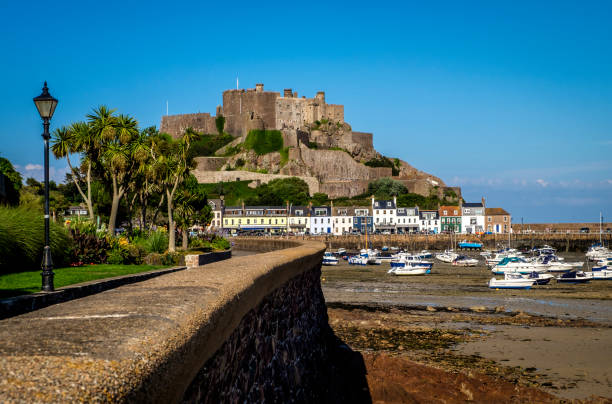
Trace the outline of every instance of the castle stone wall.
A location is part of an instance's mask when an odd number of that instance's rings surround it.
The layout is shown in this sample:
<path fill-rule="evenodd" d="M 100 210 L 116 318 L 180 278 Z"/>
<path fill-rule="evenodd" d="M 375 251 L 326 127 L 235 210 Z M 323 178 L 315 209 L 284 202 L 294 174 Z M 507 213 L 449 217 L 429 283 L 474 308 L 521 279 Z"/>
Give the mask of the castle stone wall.
<path fill-rule="evenodd" d="M 370 180 L 352 180 L 350 181 L 324 181 L 320 186 L 320 192 L 327 194 L 330 198 L 347 197 L 351 197 L 362 194 L 367 191 Z"/>
<path fill-rule="evenodd" d="M 352 142 L 355 143 L 359 144 L 363 147 L 367 149 L 373 149 L 373 133 L 357 132 L 353 131 L 352 134 Z"/>
<path fill-rule="evenodd" d="M 198 132 L 210 134 L 217 133 L 215 118 L 208 113 L 194 113 L 192 114 L 184 114 L 163 116 L 161 121 L 160 132 L 170 134 L 172 137 L 177 138 L 181 136 L 187 128 L 191 127 L 193 129 Z"/>
<path fill-rule="evenodd" d="M 276 99 L 281 95 L 277 92 L 265 92 L 262 85 L 262 91 L 250 90 L 227 90 L 223 92 L 223 111 L 226 118 L 226 131 L 235 136 L 244 136 L 247 131 L 246 125 L 247 120 L 252 120 L 258 118 L 262 119 L 265 129 L 276 129 Z"/>
<path fill-rule="evenodd" d="M 194 160 L 196 164 L 196 169 L 202 171 L 217 171 L 227 162 L 228 158 L 226 157 L 195 157 Z"/>
<path fill-rule="evenodd" d="M 255 185 L 267 183 L 272 180 L 282 178 L 289 178 L 294 177 L 289 175 L 275 174 L 266 174 L 254 172 L 238 170 L 234 171 L 205 171 L 196 169 L 191 171 L 198 181 L 200 183 L 215 183 L 222 182 L 245 181 L 255 181 Z M 305 176 L 297 176 L 306 182 L 309 187 L 310 196 L 319 191 L 319 183 L 316 178 Z"/>

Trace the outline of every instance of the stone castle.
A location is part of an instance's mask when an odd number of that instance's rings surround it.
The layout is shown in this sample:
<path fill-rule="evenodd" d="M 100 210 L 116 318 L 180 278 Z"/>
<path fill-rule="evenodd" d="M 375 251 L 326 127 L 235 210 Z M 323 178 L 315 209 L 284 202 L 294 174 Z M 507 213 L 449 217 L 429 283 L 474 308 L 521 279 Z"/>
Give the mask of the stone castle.
<path fill-rule="evenodd" d="M 344 105 L 326 104 L 324 91 L 317 92 L 314 98 L 299 97 L 292 89 L 285 89 L 282 95 L 278 92 L 264 91 L 264 84 L 256 84 L 254 89 L 232 89 L 223 92 L 223 105 L 216 108 L 216 117 L 208 113 L 162 116 L 160 131 L 178 137 L 189 127 L 201 133 L 217 133 L 215 118 L 221 115 L 225 117 L 225 131 L 235 137 L 234 141 L 216 153 L 222 156 L 229 147 L 240 145 L 252 129 L 281 130 L 284 146 L 288 149 L 289 161 L 283 162 L 279 153 L 270 153 L 260 157 L 251 151 L 243 151 L 230 157 L 197 157 L 198 166 L 193 172 L 200 182 L 213 182 L 243 180 L 254 180 L 254 185 L 276 178 L 295 176 L 303 178 L 309 185 L 311 193 L 323 192 L 334 198 L 344 196 L 351 197 L 365 192 L 370 181 L 380 178 L 392 176 L 392 169 L 388 167 L 368 167 L 365 162 L 382 157 L 373 147 L 373 133 L 355 132 L 344 119 Z M 392 178 L 403 182 L 411 192 L 428 195 L 432 192 L 442 195 L 445 184 L 438 178 L 418 170 L 401 160 L 397 160 L 399 175 Z M 236 168 L 238 162 L 246 162 L 245 166 Z M 459 188 L 453 188 L 455 193 L 460 194 Z"/>

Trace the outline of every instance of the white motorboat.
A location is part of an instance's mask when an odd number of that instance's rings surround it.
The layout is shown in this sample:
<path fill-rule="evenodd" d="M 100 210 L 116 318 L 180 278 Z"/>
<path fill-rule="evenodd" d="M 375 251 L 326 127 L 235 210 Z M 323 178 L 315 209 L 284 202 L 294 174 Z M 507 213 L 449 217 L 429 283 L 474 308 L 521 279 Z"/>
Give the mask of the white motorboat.
<path fill-rule="evenodd" d="M 411 255 L 407 253 L 397 253 L 396 258 L 391 261 L 391 267 L 394 268 L 419 267 L 422 267 L 427 269 L 431 269 L 434 263 L 427 261 L 423 260 L 415 256 Z"/>
<path fill-rule="evenodd" d="M 506 273 L 512 273 L 529 274 L 533 272 L 546 272 L 548 269 L 548 265 L 546 265 L 534 262 L 529 262 L 522 258 L 518 257 L 506 257 L 491 269 L 492 272 L 497 275 L 502 275 Z"/>
<path fill-rule="evenodd" d="M 432 271 L 428 268 L 422 267 L 411 267 L 410 265 L 401 268 L 399 267 L 392 267 L 387 273 L 399 276 L 408 275 L 423 275 L 428 274 Z"/>
<path fill-rule="evenodd" d="M 592 268 L 592 272 L 586 272 L 587 276 L 589 276 L 594 280 L 612 280 L 612 268 L 611 270 L 609 266 L 604 266 L 600 267 L 594 267 Z"/>
<path fill-rule="evenodd" d="M 423 250 L 419 253 L 413 255 L 416 256 L 416 257 L 425 260 L 423 259 L 428 259 L 433 258 L 433 257 L 432 253 L 426 250 Z"/>
<path fill-rule="evenodd" d="M 500 280 L 495 278 L 491 278 L 489 282 L 489 288 L 494 289 L 530 289 L 534 285 L 535 281 L 534 279 L 526 278 L 522 277 L 520 274 L 506 273 L 504 279 Z"/>
<path fill-rule="evenodd" d="M 456 266 L 471 267 L 478 265 L 479 261 L 476 259 L 468 257 L 468 256 L 461 255 L 457 257 L 452 261 L 452 265 Z"/>
<path fill-rule="evenodd" d="M 435 254 L 435 258 L 443 262 L 450 263 L 452 263 L 454 259 L 458 257 L 459 256 L 458 254 L 451 250 L 447 250 L 443 253 Z"/>
<path fill-rule="evenodd" d="M 333 253 L 329 252 L 325 252 L 323 258 L 322 265 L 331 266 L 339 265 L 338 264 L 338 259 Z"/>
<path fill-rule="evenodd" d="M 367 265 L 367 261 L 368 259 L 369 258 L 358 255 L 356 256 L 352 256 L 348 258 L 348 264 L 351 265 L 358 265 L 363 266 Z"/>

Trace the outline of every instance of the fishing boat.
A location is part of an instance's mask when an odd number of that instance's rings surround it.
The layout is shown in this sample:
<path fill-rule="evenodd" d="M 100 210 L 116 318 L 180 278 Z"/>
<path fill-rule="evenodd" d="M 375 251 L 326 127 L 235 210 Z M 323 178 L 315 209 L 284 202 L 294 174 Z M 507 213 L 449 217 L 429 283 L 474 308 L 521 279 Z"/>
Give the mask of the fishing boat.
<path fill-rule="evenodd" d="M 496 265 L 492 267 L 491 271 L 497 275 L 502 275 L 506 273 L 513 273 L 528 274 L 532 272 L 546 272 L 548 269 L 548 265 L 533 262 L 529 262 L 523 258 L 517 257 L 506 257 Z"/>
<path fill-rule="evenodd" d="M 339 265 L 338 264 L 338 259 L 333 253 L 329 252 L 325 252 L 323 258 L 322 265 L 331 266 Z"/>
<path fill-rule="evenodd" d="M 523 278 L 530 279 L 534 280 L 536 282 L 534 284 L 540 285 L 544 285 L 549 283 L 552 278 L 553 280 L 554 276 L 553 275 L 544 273 L 533 272 L 531 273 L 526 275 L 522 275 Z"/>
<path fill-rule="evenodd" d="M 503 280 L 496 279 L 495 277 L 491 278 L 489 282 L 489 288 L 494 289 L 530 289 L 536 281 L 528 278 L 524 278 L 519 274 L 506 273 Z"/>
<path fill-rule="evenodd" d="M 431 273 L 431 269 L 423 267 L 412 266 L 410 265 L 403 267 L 392 267 L 387 273 L 399 276 L 408 275 L 423 275 Z"/>
<path fill-rule="evenodd" d="M 337 252 L 335 254 L 339 256 L 345 255 L 346 253 L 346 249 L 344 248 L 338 248 Z"/>
<path fill-rule="evenodd" d="M 569 283 L 573 284 L 582 283 L 586 283 L 590 281 L 591 277 L 586 274 L 585 272 L 581 271 L 571 271 L 565 273 L 558 277 L 556 279 L 558 283 Z"/>
<path fill-rule="evenodd" d="M 478 265 L 479 260 L 463 255 L 459 255 L 452 261 L 452 265 L 456 266 L 471 267 Z"/>

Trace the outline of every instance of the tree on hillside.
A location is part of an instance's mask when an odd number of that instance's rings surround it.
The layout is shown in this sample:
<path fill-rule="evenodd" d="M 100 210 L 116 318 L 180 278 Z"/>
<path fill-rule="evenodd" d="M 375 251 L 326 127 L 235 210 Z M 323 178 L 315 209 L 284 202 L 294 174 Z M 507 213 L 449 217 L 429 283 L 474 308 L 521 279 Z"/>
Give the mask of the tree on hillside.
<path fill-rule="evenodd" d="M 400 182 L 387 177 L 384 177 L 369 183 L 368 188 L 368 193 L 382 199 L 394 196 L 398 196 L 409 192 L 404 184 Z"/>
<path fill-rule="evenodd" d="M 20 173 L 15 170 L 11 162 L 7 158 L 0 157 L 0 172 L 4 177 L 4 186 L 5 196 L 0 195 L 0 203 L 5 203 L 9 205 L 18 205 L 20 201 L 20 191 L 22 187 L 22 178 Z"/>
<path fill-rule="evenodd" d="M 275 179 L 265 184 L 259 185 L 256 189 L 257 197 L 249 198 L 246 203 L 250 205 L 284 205 L 287 201 L 291 204 L 296 205 L 304 205 L 308 203 L 309 188 L 305 181 L 295 176 L 290 178 Z"/>

